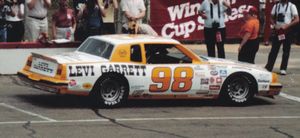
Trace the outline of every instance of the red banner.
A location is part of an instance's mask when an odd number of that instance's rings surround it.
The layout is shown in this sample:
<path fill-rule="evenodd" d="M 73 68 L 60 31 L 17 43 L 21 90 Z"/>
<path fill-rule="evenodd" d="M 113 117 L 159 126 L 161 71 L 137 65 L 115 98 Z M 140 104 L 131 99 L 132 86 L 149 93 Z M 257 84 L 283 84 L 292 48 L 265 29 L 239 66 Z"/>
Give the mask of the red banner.
<path fill-rule="evenodd" d="M 179 40 L 204 40 L 203 32 L 204 24 L 204 20 L 198 15 L 198 11 L 203 0 L 151 0 L 151 25 L 158 34 L 162 36 L 167 37 L 173 38 Z M 239 30 L 243 23 L 242 20 L 243 17 L 242 12 L 246 9 L 250 8 L 250 6 L 254 6 L 258 8 L 259 2 L 258 0 L 225 0 L 229 2 L 232 8 L 232 13 L 230 16 L 226 16 L 226 22 L 227 38 L 230 39 L 235 38 L 239 38 Z"/>

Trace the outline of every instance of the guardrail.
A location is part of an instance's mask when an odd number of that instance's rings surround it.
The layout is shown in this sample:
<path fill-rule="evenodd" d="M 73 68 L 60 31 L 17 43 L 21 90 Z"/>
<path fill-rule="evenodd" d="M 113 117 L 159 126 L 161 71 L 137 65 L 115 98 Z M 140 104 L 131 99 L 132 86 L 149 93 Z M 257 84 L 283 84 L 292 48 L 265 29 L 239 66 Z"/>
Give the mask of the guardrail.
<path fill-rule="evenodd" d="M 69 52 L 74 51 L 80 44 L 79 42 L 75 42 L 62 44 L 44 44 L 37 42 L 13 42 L 11 43 L 0 43 L 0 73 L 1 75 L 8 74 L 15 74 L 24 67 L 26 61 L 28 56 L 33 52 L 43 54 L 52 55 L 60 53 Z"/>

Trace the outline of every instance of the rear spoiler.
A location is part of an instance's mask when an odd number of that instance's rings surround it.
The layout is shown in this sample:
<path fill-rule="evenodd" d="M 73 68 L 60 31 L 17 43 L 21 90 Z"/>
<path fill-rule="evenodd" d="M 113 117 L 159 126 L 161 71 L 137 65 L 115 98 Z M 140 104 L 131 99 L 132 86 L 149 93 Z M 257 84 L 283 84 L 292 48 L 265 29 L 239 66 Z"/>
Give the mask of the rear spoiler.
<path fill-rule="evenodd" d="M 36 53 L 32 52 L 31 55 L 32 53 L 32 57 L 41 58 L 42 59 L 56 63 L 58 63 L 58 61 L 57 60 L 50 57 L 46 56 Z"/>

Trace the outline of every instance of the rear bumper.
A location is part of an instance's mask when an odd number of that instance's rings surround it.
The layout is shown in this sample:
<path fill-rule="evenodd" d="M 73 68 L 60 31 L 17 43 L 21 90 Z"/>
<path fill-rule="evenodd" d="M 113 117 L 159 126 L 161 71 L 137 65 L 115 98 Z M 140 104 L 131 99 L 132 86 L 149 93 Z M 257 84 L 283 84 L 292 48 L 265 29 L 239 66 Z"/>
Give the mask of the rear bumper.
<path fill-rule="evenodd" d="M 17 74 L 20 80 L 22 80 L 23 83 L 31 87 L 35 88 L 49 92 L 59 94 L 63 94 L 67 93 L 68 87 L 68 83 L 56 83 L 45 80 L 34 80 L 29 78 L 28 75 L 21 72 L 18 72 Z"/>
<path fill-rule="evenodd" d="M 282 84 L 278 83 L 272 83 L 269 88 L 269 91 L 260 91 L 258 94 L 258 95 L 263 96 L 270 96 L 279 95 L 282 88 L 283 87 Z"/>

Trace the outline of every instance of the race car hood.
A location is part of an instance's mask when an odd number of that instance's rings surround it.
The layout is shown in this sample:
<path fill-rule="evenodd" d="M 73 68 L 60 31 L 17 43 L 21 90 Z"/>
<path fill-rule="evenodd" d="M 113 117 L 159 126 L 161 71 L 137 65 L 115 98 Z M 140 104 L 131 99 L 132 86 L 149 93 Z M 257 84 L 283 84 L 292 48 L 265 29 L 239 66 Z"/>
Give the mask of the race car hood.
<path fill-rule="evenodd" d="M 100 62 L 106 62 L 110 60 L 104 58 L 88 54 L 80 52 L 75 51 L 75 52 L 64 53 L 56 55 L 50 56 L 49 57 L 55 60 L 59 63 L 61 64 L 76 63 L 83 63 Z"/>
<path fill-rule="evenodd" d="M 239 67 L 248 68 L 255 69 L 263 71 L 267 71 L 266 69 L 260 66 L 253 64 L 251 64 L 243 62 L 237 61 L 226 59 L 214 58 L 203 56 L 201 56 L 201 58 L 212 64 L 223 64 L 235 66 Z"/>

